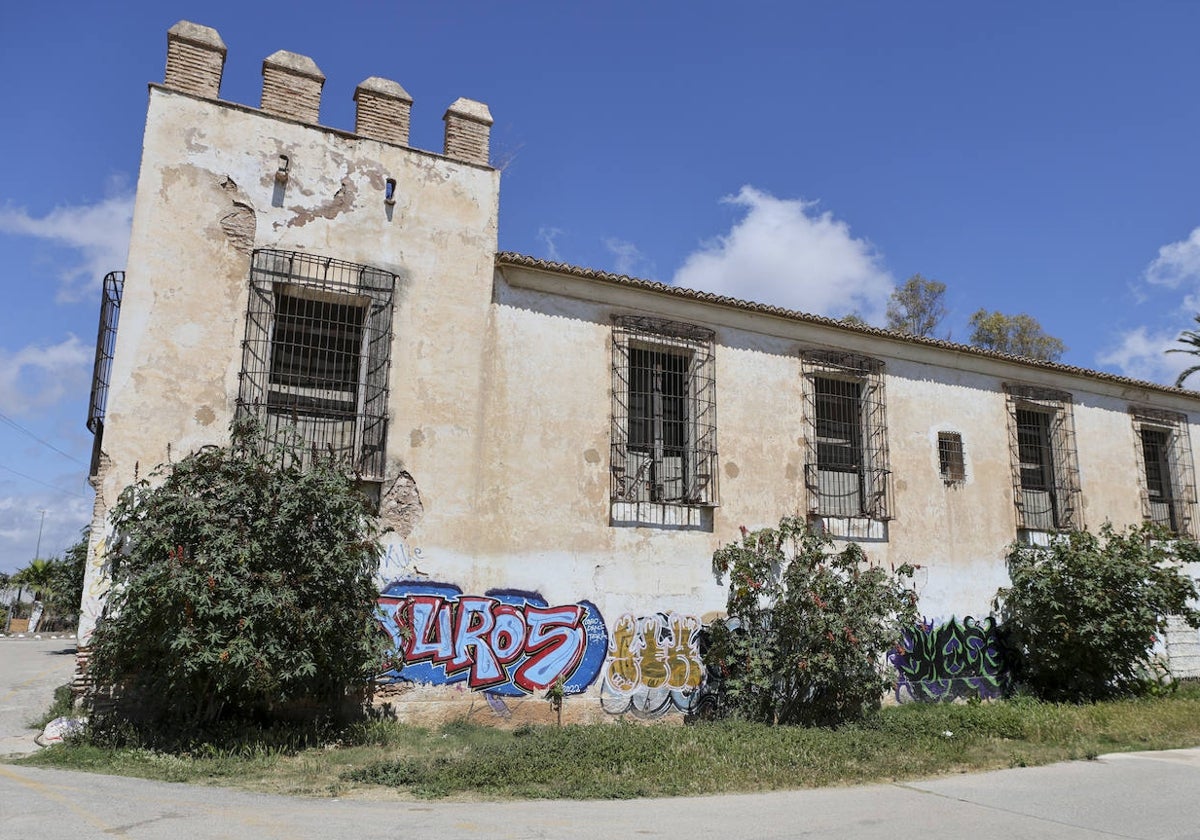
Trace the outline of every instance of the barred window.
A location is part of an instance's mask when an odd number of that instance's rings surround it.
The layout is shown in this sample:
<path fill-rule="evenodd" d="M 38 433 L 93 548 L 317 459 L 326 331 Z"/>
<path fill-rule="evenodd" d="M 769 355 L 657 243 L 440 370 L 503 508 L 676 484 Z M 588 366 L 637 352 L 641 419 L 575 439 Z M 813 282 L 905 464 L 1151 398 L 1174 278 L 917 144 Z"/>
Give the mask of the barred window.
<path fill-rule="evenodd" d="M 1057 531 L 1083 528 L 1082 509 L 1071 395 L 1057 390 L 1021 385 L 1007 385 L 1006 389 L 1009 412 L 1010 454 L 1013 473 L 1014 496 L 1018 528 L 1031 531 Z"/>
<path fill-rule="evenodd" d="M 639 506 L 630 516 L 614 517 L 671 524 L 676 520 L 664 514 L 663 507 L 705 507 L 717 504 L 716 469 L 716 422 L 713 332 L 704 328 L 642 316 L 618 316 L 613 328 L 611 466 L 611 499 L 614 504 Z"/>
<path fill-rule="evenodd" d="M 803 355 L 802 366 L 805 379 L 805 421 L 808 428 L 805 479 L 810 514 L 832 517 L 859 517 L 882 520 L 890 519 L 890 482 L 882 363 L 877 360 L 839 352 L 811 351 Z"/>
<path fill-rule="evenodd" d="M 250 291 L 238 401 L 238 415 L 256 417 L 271 434 L 287 427 L 300 435 L 310 451 L 329 453 L 346 461 L 364 480 L 383 479 L 387 414 L 387 384 L 391 339 L 391 323 L 395 276 L 379 269 L 301 253 L 261 250 L 253 254 L 250 278 Z"/>
<path fill-rule="evenodd" d="M 963 443 L 961 434 L 956 432 L 938 432 L 938 451 L 939 473 L 944 482 L 948 484 L 960 483 L 966 480 L 966 473 Z"/>
<path fill-rule="evenodd" d="M 1136 440 L 1144 519 L 1181 536 L 1193 536 L 1192 525 L 1195 489 L 1192 455 L 1186 415 L 1175 412 L 1135 407 L 1131 412 Z"/>

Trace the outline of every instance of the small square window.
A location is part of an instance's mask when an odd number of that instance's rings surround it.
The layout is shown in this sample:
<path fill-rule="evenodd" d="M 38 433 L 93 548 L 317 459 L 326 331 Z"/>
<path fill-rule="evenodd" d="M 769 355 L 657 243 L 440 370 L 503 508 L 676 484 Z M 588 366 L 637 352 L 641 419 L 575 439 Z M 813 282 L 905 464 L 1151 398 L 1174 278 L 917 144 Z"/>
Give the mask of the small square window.
<path fill-rule="evenodd" d="M 939 432 L 938 437 L 938 451 L 939 471 L 942 479 L 947 483 L 959 483 L 965 481 L 966 476 L 963 443 L 961 434 L 953 432 Z"/>

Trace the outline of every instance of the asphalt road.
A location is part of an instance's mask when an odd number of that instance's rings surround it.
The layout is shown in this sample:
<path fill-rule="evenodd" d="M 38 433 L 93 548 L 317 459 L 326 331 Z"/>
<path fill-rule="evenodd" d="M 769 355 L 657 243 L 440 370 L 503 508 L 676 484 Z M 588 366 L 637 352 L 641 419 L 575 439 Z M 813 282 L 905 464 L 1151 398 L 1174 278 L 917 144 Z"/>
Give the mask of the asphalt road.
<path fill-rule="evenodd" d="M 54 639 L 43 636 L 41 640 L 0 637 L 0 756 L 32 752 L 38 748 L 33 739 L 39 733 L 28 728 L 27 724 L 40 716 L 50 706 L 55 688 L 71 681 L 74 669 L 75 640 L 72 636 Z M 0 800 L 0 815 L 5 804 Z"/>
<path fill-rule="evenodd" d="M 224 789 L 0 765 L 0 838 L 55 840 L 120 837 L 172 840 L 222 838 L 418 838 L 449 840 L 624 837 L 753 840 L 788 838 L 857 838 L 887 840 L 906 837 L 1035 838 L 1200 838 L 1200 749 L 1112 756 L 1093 761 L 952 777 L 914 783 L 720 797 L 624 801 L 448 803 L 300 799 L 244 793 Z"/>
<path fill-rule="evenodd" d="M 213 787 L 174 784 L 0 764 L 0 840 L 74 840 L 119 837 L 172 840 L 222 838 L 354 838 L 358 840 L 435 837 L 439 840 L 614 837 L 758 840 L 789 838 L 862 838 L 866 840 L 940 836 L 978 839 L 1200 838 L 1200 749 L 1155 753 L 1114 754 L 1092 761 L 938 778 L 920 782 L 749 795 L 626 801 L 551 801 L 463 803 L 310 799 L 253 794 Z M 0 675 L 17 674 L 18 682 L 3 680 L 13 698 L 45 698 L 70 670 L 62 644 L 0 642 Z M 10 712 L 11 696 L 0 714 L 0 736 L 8 732 L 9 721 L 30 718 L 38 709 Z"/>

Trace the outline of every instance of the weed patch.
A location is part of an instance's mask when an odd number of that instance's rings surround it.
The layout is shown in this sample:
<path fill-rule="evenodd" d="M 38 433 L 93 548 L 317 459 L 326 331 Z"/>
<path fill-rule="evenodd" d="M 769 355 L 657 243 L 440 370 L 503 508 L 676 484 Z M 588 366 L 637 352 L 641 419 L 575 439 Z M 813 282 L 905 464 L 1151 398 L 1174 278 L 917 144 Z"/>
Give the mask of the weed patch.
<path fill-rule="evenodd" d="M 48 709 L 40 716 L 27 722 L 28 729 L 43 730 L 47 724 L 59 717 L 70 716 L 74 713 L 74 697 L 70 683 L 55 688 L 52 702 Z"/>
<path fill-rule="evenodd" d="M 734 720 L 688 726 L 617 724 L 586 726 L 523 726 L 509 732 L 459 721 L 431 730 L 387 720 L 365 721 L 335 732 L 270 733 L 266 738 L 243 733 L 243 741 L 166 752 L 133 745 L 103 747 L 85 743 L 56 746 L 19 761 L 23 763 L 302 795 L 509 798 L 619 798 L 712 794 L 879 782 L 1088 758 L 1113 751 L 1173 748 L 1200 745 L 1200 687 L 1189 685 L 1170 695 L 1083 705 L 1047 703 L 1024 697 L 1000 702 L 939 705 L 912 704 L 888 708 L 857 723 L 836 728 L 773 726 Z"/>

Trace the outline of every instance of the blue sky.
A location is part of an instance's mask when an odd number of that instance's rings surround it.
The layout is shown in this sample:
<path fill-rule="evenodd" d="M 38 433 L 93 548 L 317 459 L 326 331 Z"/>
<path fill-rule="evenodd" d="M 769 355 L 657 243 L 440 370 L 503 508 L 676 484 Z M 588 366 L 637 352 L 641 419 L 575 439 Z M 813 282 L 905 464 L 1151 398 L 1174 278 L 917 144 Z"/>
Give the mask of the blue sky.
<path fill-rule="evenodd" d="M 257 106 L 262 59 L 279 48 L 310 55 L 327 75 L 320 121 L 343 130 L 353 128 L 353 88 L 368 75 L 395 79 L 414 97 L 412 145 L 438 151 L 445 107 L 460 95 L 487 102 L 494 114 L 493 157 L 503 165 L 500 248 L 838 316 L 854 311 L 877 321 L 892 287 L 917 272 L 947 283 L 951 338 L 966 340 L 968 316 L 978 307 L 1031 314 L 1068 345 L 1065 362 L 1167 383 L 1187 360 L 1162 353 L 1200 309 L 1200 108 L 1193 93 L 1200 75 L 1200 4 L 1189 2 L 969 3 L 681 3 L 239 3 L 162 1 L 150 3 L 7 3 L 0 7 L 0 112 L 6 116 L 0 138 L 0 245 L 6 301 L 0 314 L 0 572 L 18 568 L 33 558 L 43 509 L 42 555 L 59 553 L 76 538 L 92 509 L 85 477 L 91 437 L 84 426 L 101 278 L 122 267 L 149 82 L 162 80 L 167 28 L 182 18 L 218 28 L 229 49 L 221 98 Z"/>

